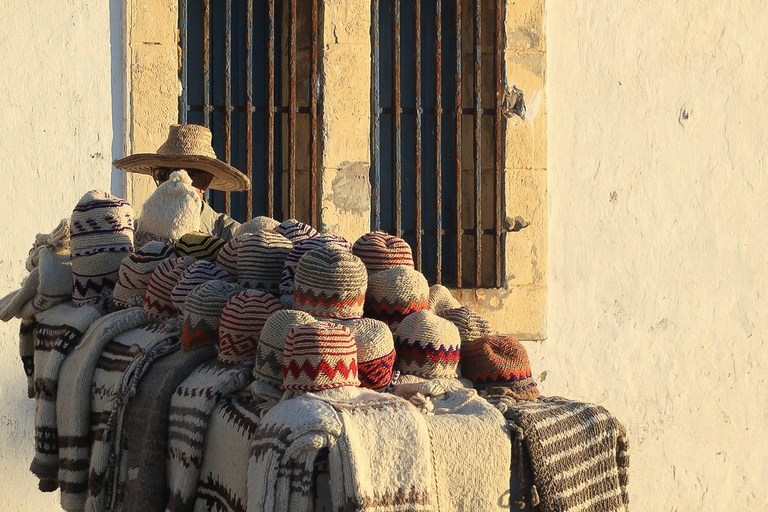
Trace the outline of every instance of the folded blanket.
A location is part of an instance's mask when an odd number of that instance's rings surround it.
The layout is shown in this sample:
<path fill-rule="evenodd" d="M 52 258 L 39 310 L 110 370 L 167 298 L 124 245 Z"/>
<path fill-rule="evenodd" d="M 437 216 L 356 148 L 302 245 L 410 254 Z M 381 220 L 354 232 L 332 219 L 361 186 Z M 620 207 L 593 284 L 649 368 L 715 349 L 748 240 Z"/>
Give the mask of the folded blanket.
<path fill-rule="evenodd" d="M 496 403 L 498 408 L 517 430 L 516 441 L 530 462 L 536 492 L 531 493 L 540 500 L 539 507 L 542 512 L 590 511 L 603 512 L 628 510 L 629 500 L 627 491 L 629 458 L 627 431 L 606 409 L 601 406 L 573 401 L 559 397 L 543 397 L 535 401 L 518 402 L 508 397 L 490 396 L 489 400 Z"/>

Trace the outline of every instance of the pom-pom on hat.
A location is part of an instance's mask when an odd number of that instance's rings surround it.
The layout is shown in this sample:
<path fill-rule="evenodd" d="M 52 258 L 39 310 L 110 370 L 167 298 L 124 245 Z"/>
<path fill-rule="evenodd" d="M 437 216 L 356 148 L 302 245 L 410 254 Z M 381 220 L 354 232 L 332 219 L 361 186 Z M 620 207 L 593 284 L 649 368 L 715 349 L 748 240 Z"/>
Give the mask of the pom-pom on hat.
<path fill-rule="evenodd" d="M 252 235 L 252 233 L 242 233 L 244 234 L 239 234 L 226 243 L 219 252 L 216 259 L 216 264 L 225 270 L 232 278 L 237 279 L 238 277 L 237 262 L 240 245 L 244 239 Z"/>
<path fill-rule="evenodd" d="M 479 338 L 493 334 L 492 330 L 487 320 L 465 305 L 456 308 L 444 309 L 437 312 L 439 316 L 453 323 L 458 329 L 463 347 L 465 343 L 470 342 Z"/>
<path fill-rule="evenodd" d="M 329 234 L 320 234 L 314 237 L 309 238 L 295 244 L 286 257 L 280 280 L 280 291 L 281 299 L 285 305 L 291 306 L 293 301 L 295 271 L 301 257 L 308 252 L 321 247 L 327 244 L 335 244 L 351 252 L 351 246 L 347 240 L 340 236 Z"/>
<path fill-rule="evenodd" d="M 332 318 L 359 318 L 363 316 L 363 304 L 365 300 L 365 291 L 368 285 L 368 276 L 365 271 L 365 266 L 360 259 L 339 246 L 327 244 L 302 256 L 296 268 L 294 280 L 293 307 L 317 317 Z"/>
<path fill-rule="evenodd" d="M 229 275 L 222 269 L 214 264 L 204 260 L 198 260 L 187 268 L 171 292 L 171 299 L 181 320 L 183 320 L 185 315 L 185 303 L 190 292 L 197 286 L 207 281 L 220 280 L 228 282 L 232 281 Z"/>
<path fill-rule="evenodd" d="M 505 388 L 510 391 L 513 397 L 520 400 L 535 400 L 540 394 L 533 378 L 528 355 L 526 350 L 521 343 L 512 336 L 502 335 L 496 335 L 479 338 L 462 347 L 461 358 L 463 376 L 469 379 L 479 389 L 485 389 L 490 393 L 492 388 Z"/>
<path fill-rule="evenodd" d="M 175 249 L 178 255 L 189 256 L 199 260 L 203 260 L 211 262 L 215 262 L 219 251 L 226 243 L 225 239 L 199 232 L 185 233 L 175 244 Z"/>
<path fill-rule="evenodd" d="M 253 233 L 264 230 L 273 229 L 277 227 L 280 223 L 276 220 L 272 218 L 264 216 L 257 216 L 247 222 L 241 224 L 235 232 L 235 236 L 247 233 Z"/>
<path fill-rule="evenodd" d="M 283 357 L 283 390 L 302 391 L 318 391 L 346 386 L 359 386 L 357 360 L 357 348 L 350 330 L 345 326 L 330 322 L 319 321 L 293 327 L 289 333 L 285 342 Z"/>
<path fill-rule="evenodd" d="M 369 318 L 363 318 L 352 322 L 348 325 L 356 341 L 358 353 L 358 375 L 362 387 L 377 390 L 385 388 L 391 383 L 393 374 L 396 355 L 392 333 L 388 326 L 382 321 Z"/>
<path fill-rule="evenodd" d="M 235 364 L 252 361 L 255 356 L 260 335 L 263 327 L 268 318 L 274 313 L 282 309 L 282 303 L 272 295 L 261 291 L 246 289 L 231 297 L 222 311 L 219 327 L 219 360 L 224 363 Z"/>
<path fill-rule="evenodd" d="M 177 310 L 173 303 L 171 295 L 174 288 L 187 268 L 195 262 L 194 258 L 187 257 L 168 258 L 160 262 L 153 272 L 148 284 L 144 302 L 144 312 L 157 321 L 163 322 L 177 317 Z"/>
<path fill-rule="evenodd" d="M 283 354 L 285 341 L 291 329 L 295 326 L 314 322 L 315 318 L 305 312 L 284 309 L 274 313 L 265 322 L 261 331 L 257 348 L 253 375 L 256 380 L 260 380 L 277 387 L 282 386 Z"/>
<path fill-rule="evenodd" d="M 458 330 L 452 323 L 437 316 L 429 310 L 423 310 L 407 316 L 400 324 L 395 334 L 394 341 L 397 354 L 396 369 L 403 373 L 428 379 L 441 378 L 458 378 L 457 370 L 460 358 L 460 350 L 461 342 Z"/>
<path fill-rule="evenodd" d="M 442 285 L 436 284 L 431 286 L 429 292 L 429 309 L 436 313 L 444 309 L 448 309 L 461 307 L 461 303 L 451 294 L 450 290 Z"/>
<path fill-rule="evenodd" d="M 123 260 L 118 275 L 118 279 L 114 289 L 113 298 L 114 302 L 117 306 L 126 308 L 142 305 L 148 284 L 155 269 L 165 258 L 175 258 L 175 253 L 172 247 L 157 241 L 151 241 Z"/>
<path fill-rule="evenodd" d="M 314 228 L 307 224 L 294 219 L 289 219 L 282 222 L 274 228 L 276 232 L 280 233 L 294 244 L 298 243 L 308 238 L 316 237 L 320 233 Z"/>
<path fill-rule="evenodd" d="M 412 268 L 400 266 L 380 271 L 369 275 L 364 310 L 365 316 L 383 321 L 393 330 L 396 330 L 400 322 L 408 315 L 428 308 L 429 292 L 429 285 L 425 277 L 419 272 Z"/>
<path fill-rule="evenodd" d="M 373 273 L 395 267 L 402 266 L 413 268 L 414 264 L 411 248 L 407 242 L 401 238 L 386 233 L 381 231 L 374 231 L 361 236 L 354 244 L 353 249 L 353 253 L 361 259 L 365 265 L 369 273 Z"/>
<path fill-rule="evenodd" d="M 174 243 L 185 234 L 199 230 L 202 202 L 199 194 L 192 186 L 192 181 L 185 170 L 178 170 L 171 173 L 169 180 L 163 183 L 148 197 L 143 206 L 141 216 L 137 224 L 136 237 L 137 246 L 142 245 L 151 240 L 155 240 L 170 244 Z"/>
<path fill-rule="evenodd" d="M 193 350 L 207 346 L 214 345 L 218 342 L 218 336 L 221 314 L 230 298 L 243 290 L 238 285 L 219 280 L 205 282 L 195 287 L 188 295 L 185 307 L 186 314 L 182 323 L 182 350 Z"/>
<path fill-rule="evenodd" d="M 238 281 L 243 287 L 257 289 L 278 295 L 280 278 L 285 259 L 293 245 L 288 239 L 273 230 L 258 231 L 242 239 L 239 244 L 237 260 L 237 269 Z"/>
<path fill-rule="evenodd" d="M 73 280 L 72 300 L 75 306 L 93 305 L 97 307 L 102 307 L 111 302 L 112 293 L 118 276 L 118 272 L 123 258 L 133 251 L 133 210 L 130 203 L 101 190 L 92 190 L 85 194 L 77 204 L 72 213 L 70 225 L 70 243 Z"/>

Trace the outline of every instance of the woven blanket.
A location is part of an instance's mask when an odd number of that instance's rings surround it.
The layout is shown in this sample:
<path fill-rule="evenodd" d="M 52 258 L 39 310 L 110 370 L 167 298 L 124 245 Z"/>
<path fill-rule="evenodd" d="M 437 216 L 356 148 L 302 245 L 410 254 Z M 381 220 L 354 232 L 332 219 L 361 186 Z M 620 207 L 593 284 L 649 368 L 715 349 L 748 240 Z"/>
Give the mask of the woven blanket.
<path fill-rule="evenodd" d="M 247 470 L 251 444 L 255 439 L 255 434 L 262 416 L 274 405 L 270 402 L 259 402 L 253 399 L 250 392 L 246 391 L 220 399 L 211 416 L 206 433 L 203 457 L 194 508 L 194 512 L 246 512 L 247 496 Z"/>
<path fill-rule="evenodd" d="M 117 497 L 116 510 L 150 512 L 163 512 L 168 501 L 166 469 L 166 455 L 168 447 L 168 428 L 171 397 L 179 386 L 198 366 L 216 356 L 216 348 L 212 346 L 192 351 L 176 351 L 155 361 L 139 382 L 136 394 L 129 402 L 126 412 L 126 433 L 121 456 L 122 464 L 117 488 L 124 490 Z"/>
<path fill-rule="evenodd" d="M 91 395 L 93 378 L 99 359 L 106 344 L 117 335 L 151 321 L 143 312 L 141 308 L 133 308 L 105 315 L 94 323 L 83 338 L 81 343 L 66 359 L 61 367 L 59 391 L 55 405 L 60 447 L 58 456 L 57 475 L 58 483 L 61 489 L 61 506 L 66 510 L 82 510 L 85 504 L 88 476 L 88 467 L 91 451 L 90 425 L 91 421 Z"/>
<path fill-rule="evenodd" d="M 88 478 L 88 490 L 85 505 L 86 512 L 105 512 L 112 511 L 120 489 L 117 484 L 121 453 L 121 441 L 125 433 L 125 410 L 128 402 L 135 393 L 139 380 L 154 360 L 176 349 L 179 341 L 178 333 L 166 331 L 165 324 L 155 323 L 120 334 L 105 346 L 94 373 L 91 397 L 90 429 L 92 442 Z"/>
<path fill-rule="evenodd" d="M 57 488 L 59 441 L 56 403 L 59 386 L 59 371 L 65 359 L 80 341 L 84 334 L 101 315 L 100 311 L 89 306 L 75 307 L 70 303 L 62 303 L 37 315 L 38 324 L 35 333 L 34 372 L 34 387 L 36 404 L 35 413 L 35 453 L 30 469 L 40 480 L 39 487 L 41 491 L 50 492 Z"/>
<path fill-rule="evenodd" d="M 167 471 L 170 496 L 166 509 L 169 512 L 191 512 L 194 506 L 203 455 L 203 450 L 208 422 L 211 413 L 219 399 L 229 394 L 243 389 L 251 382 L 253 362 L 235 365 L 223 363 L 218 360 L 212 360 L 204 363 L 192 372 L 176 390 L 171 399 L 168 434 Z"/>
<path fill-rule="evenodd" d="M 529 457 L 535 488 L 534 496 L 538 495 L 540 511 L 545 512 L 571 512 L 580 511 L 601 512 L 629 510 L 629 499 L 627 490 L 629 459 L 627 431 L 608 411 L 601 406 L 573 401 L 559 397 L 550 397 L 528 402 L 518 402 L 508 398 L 489 397 L 503 413 L 517 431 L 516 442 L 520 444 L 523 453 Z"/>

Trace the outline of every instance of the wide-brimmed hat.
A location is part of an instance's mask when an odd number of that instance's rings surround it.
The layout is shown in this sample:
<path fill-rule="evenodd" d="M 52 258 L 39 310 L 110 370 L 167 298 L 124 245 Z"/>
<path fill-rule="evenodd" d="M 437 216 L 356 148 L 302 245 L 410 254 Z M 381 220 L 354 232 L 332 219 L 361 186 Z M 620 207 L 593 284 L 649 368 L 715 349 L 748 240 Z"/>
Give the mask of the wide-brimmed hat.
<path fill-rule="evenodd" d="M 217 159 L 216 155 L 211 144 L 212 135 L 209 129 L 203 126 L 191 124 L 170 126 L 167 140 L 159 147 L 156 153 L 144 153 L 136 154 L 114 161 L 113 164 L 117 169 L 144 174 L 151 174 L 153 169 L 163 167 L 179 169 L 195 169 L 207 172 L 214 176 L 209 188 L 224 191 L 231 191 L 248 190 L 251 186 L 250 181 L 247 176 L 235 168 Z"/>

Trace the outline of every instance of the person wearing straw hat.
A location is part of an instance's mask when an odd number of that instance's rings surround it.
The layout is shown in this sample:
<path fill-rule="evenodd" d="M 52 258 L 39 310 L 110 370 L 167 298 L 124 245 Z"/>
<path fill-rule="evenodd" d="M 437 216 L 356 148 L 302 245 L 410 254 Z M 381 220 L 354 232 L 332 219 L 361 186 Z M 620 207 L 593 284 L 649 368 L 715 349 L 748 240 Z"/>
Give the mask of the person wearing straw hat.
<path fill-rule="evenodd" d="M 168 139 L 161 145 L 155 153 L 142 153 L 115 160 L 112 164 L 117 168 L 129 172 L 151 175 L 158 186 L 168 180 L 174 170 L 184 169 L 192 180 L 192 185 L 199 193 L 202 199 L 206 190 L 235 191 L 248 190 L 251 186 L 250 179 L 240 171 L 217 158 L 211 143 L 212 135 L 209 129 L 203 126 L 191 124 L 170 125 Z M 232 239 L 240 223 L 225 214 L 216 212 L 203 200 L 199 231 L 222 238 L 228 241 Z"/>

